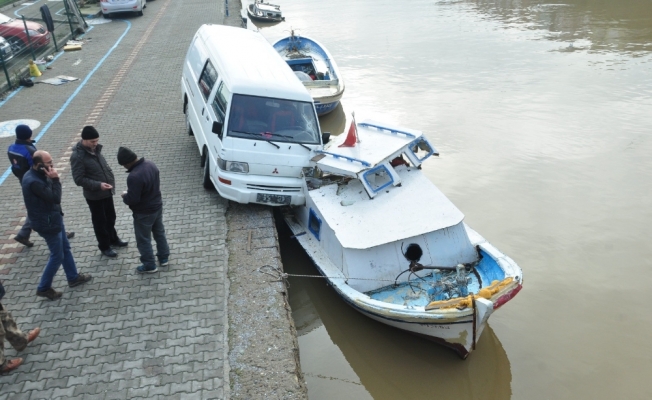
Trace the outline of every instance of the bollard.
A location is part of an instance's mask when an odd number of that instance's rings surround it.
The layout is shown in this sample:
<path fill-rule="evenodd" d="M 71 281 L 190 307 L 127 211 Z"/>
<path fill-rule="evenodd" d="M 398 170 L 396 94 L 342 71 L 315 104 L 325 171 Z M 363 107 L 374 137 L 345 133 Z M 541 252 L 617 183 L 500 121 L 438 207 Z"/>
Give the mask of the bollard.
<path fill-rule="evenodd" d="M 28 41 L 28 45 L 32 56 L 32 60 L 36 60 L 35 55 L 32 44 L 31 39 L 28 28 L 26 24 L 25 16 L 23 15 L 21 15 L 21 17 L 23 21 L 25 29 L 25 31 Z"/>

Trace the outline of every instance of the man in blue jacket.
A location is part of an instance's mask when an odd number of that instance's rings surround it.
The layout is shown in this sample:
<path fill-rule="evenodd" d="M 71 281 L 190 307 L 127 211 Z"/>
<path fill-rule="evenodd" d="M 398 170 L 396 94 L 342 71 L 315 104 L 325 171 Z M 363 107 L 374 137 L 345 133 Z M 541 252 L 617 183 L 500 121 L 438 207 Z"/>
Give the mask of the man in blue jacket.
<path fill-rule="evenodd" d="M 32 139 L 32 131 L 30 127 L 24 124 L 16 125 L 15 131 L 16 135 L 16 142 L 8 147 L 8 155 L 11 165 L 11 170 L 21 183 L 24 175 L 33 165 L 33 155 L 37 150 Z M 15 237 L 13 239 L 27 247 L 33 247 L 34 243 L 29 240 L 32 230 L 30 224 L 29 216 L 27 216 L 24 224 Z M 74 232 L 67 232 L 67 239 L 74 237 Z"/>
<path fill-rule="evenodd" d="M 33 167 L 23 176 L 22 183 L 23 196 L 32 228 L 45 239 L 49 249 L 50 255 L 37 289 L 37 296 L 44 297 L 54 301 L 63 295 L 52 288 L 53 279 L 62 264 L 70 287 L 74 287 L 92 280 L 91 275 L 78 273 L 65 230 L 61 206 L 62 188 L 58 173 L 54 168 L 52 158 L 48 152 L 38 150 L 33 155 Z"/>
<path fill-rule="evenodd" d="M 22 177 L 33 166 L 32 155 L 37 151 L 31 139 L 32 131 L 29 126 L 21 124 L 15 127 L 16 139 L 15 143 L 9 146 L 8 151 L 8 156 L 11 163 L 11 169 L 15 176 L 22 182 Z M 30 241 L 31 230 L 29 217 L 27 217 L 24 224 L 18 233 L 13 239 L 27 247 L 31 247 L 35 244 Z"/>
<path fill-rule="evenodd" d="M 138 249 L 141 255 L 142 265 L 136 268 L 136 273 L 153 273 L 158 271 L 153 252 L 151 241 L 152 234 L 157 246 L 157 256 L 160 266 L 164 267 L 168 265 L 169 249 L 165 234 L 162 215 L 162 198 L 160 188 L 159 170 L 154 163 L 143 158 L 139 159 L 135 153 L 126 147 L 120 147 L 117 156 L 119 164 L 126 168 L 129 175 L 127 179 L 127 191 L 122 194 L 123 202 L 129 206 L 133 213 L 135 235 Z"/>

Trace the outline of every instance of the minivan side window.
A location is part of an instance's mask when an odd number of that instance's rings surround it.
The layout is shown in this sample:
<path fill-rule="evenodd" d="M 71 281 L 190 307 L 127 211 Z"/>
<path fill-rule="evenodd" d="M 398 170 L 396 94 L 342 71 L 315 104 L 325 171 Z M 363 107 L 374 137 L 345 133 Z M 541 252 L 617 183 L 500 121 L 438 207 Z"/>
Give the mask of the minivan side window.
<path fill-rule="evenodd" d="M 223 82 L 221 82 L 214 99 L 212 105 L 217 117 L 220 122 L 224 122 L 225 117 L 225 113 L 228 105 L 228 98 L 230 97 L 230 93 Z"/>
<path fill-rule="evenodd" d="M 199 86 L 203 96 L 205 100 L 207 100 L 218 78 L 218 74 L 212 63 L 208 60 L 200 77 L 199 82 Z"/>

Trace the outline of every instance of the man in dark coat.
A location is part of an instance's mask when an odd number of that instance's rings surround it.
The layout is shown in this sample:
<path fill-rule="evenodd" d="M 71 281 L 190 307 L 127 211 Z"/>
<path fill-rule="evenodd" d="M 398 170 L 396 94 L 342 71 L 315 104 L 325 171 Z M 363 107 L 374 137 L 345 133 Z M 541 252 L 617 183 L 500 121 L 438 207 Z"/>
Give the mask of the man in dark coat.
<path fill-rule="evenodd" d="M 11 170 L 21 183 L 24 175 L 33 165 L 32 155 L 37 151 L 31 138 L 32 132 L 31 127 L 21 124 L 15 127 L 16 139 L 15 143 L 9 146 L 8 151 L 8 156 L 11 163 Z M 27 217 L 24 224 L 15 237 L 13 239 L 27 247 L 31 247 L 35 244 L 29 240 L 32 230 L 30 224 L 29 217 Z"/>
<path fill-rule="evenodd" d="M 102 154 L 102 146 L 99 142 L 99 134 L 93 126 L 85 126 L 82 131 L 82 139 L 73 149 L 70 160 L 72 173 L 74 181 L 77 185 L 83 187 L 83 194 L 90 209 L 94 231 L 98 242 L 98 246 L 103 255 L 113 258 L 118 255 L 111 247 L 125 247 L 129 243 L 120 240 L 115 229 L 116 215 L 113 200 L 115 181 L 112 171 Z"/>
<path fill-rule="evenodd" d="M 170 252 L 166 238 L 162 215 L 162 198 L 160 188 L 159 170 L 154 163 L 143 158 L 139 159 L 135 153 L 126 147 L 120 147 L 117 156 L 119 164 L 126 168 L 129 175 L 127 179 L 127 191 L 122 194 L 123 202 L 129 206 L 133 213 L 135 235 L 138 249 L 140 253 L 142 265 L 136 268 L 136 273 L 153 273 L 158 271 L 153 252 L 151 241 L 153 235 L 157 248 L 156 256 L 162 268 L 167 266 Z"/>
<path fill-rule="evenodd" d="M 8 373 L 22 364 L 23 358 L 6 359 L 4 353 L 4 343 L 5 339 L 9 342 L 16 351 L 21 351 L 25 349 L 29 343 L 36 339 L 40 332 L 40 328 L 36 328 L 27 333 L 22 332 L 15 322 L 11 313 L 0 303 L 0 374 Z M 5 293 L 2 283 L 0 283 L 0 301 Z"/>
<path fill-rule="evenodd" d="M 8 147 L 8 155 L 11 165 L 11 170 L 21 183 L 24 175 L 33 165 L 33 155 L 37 150 L 32 139 L 32 131 L 30 127 L 24 124 L 16 125 L 15 131 L 16 135 L 16 142 Z M 32 230 L 30 224 L 29 217 L 27 216 L 24 224 L 15 237 L 13 239 L 27 247 L 33 247 L 34 243 L 29 240 Z M 74 232 L 66 232 L 68 240 L 74 237 Z"/>
<path fill-rule="evenodd" d="M 78 273 L 65 230 L 61 206 L 62 188 L 58 173 L 54 168 L 52 158 L 48 152 L 38 150 L 33 154 L 33 167 L 23 176 L 22 185 L 23 196 L 32 228 L 36 232 L 46 240 L 50 253 L 49 258 L 37 289 L 37 296 L 44 297 L 54 301 L 63 295 L 52 288 L 53 279 L 60 267 L 63 266 L 69 287 L 74 287 L 92 280 L 91 274 Z"/>

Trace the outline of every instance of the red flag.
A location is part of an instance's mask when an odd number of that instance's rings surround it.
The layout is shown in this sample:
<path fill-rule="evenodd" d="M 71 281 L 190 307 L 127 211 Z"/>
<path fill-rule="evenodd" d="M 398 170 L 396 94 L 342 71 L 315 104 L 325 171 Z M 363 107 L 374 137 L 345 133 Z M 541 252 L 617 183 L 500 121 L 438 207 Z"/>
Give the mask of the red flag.
<path fill-rule="evenodd" d="M 358 143 L 357 132 L 357 128 L 355 122 L 356 121 L 352 121 L 350 128 L 348 132 L 347 137 L 343 143 L 343 144 L 337 147 L 354 147 L 356 143 L 357 141 Z"/>

